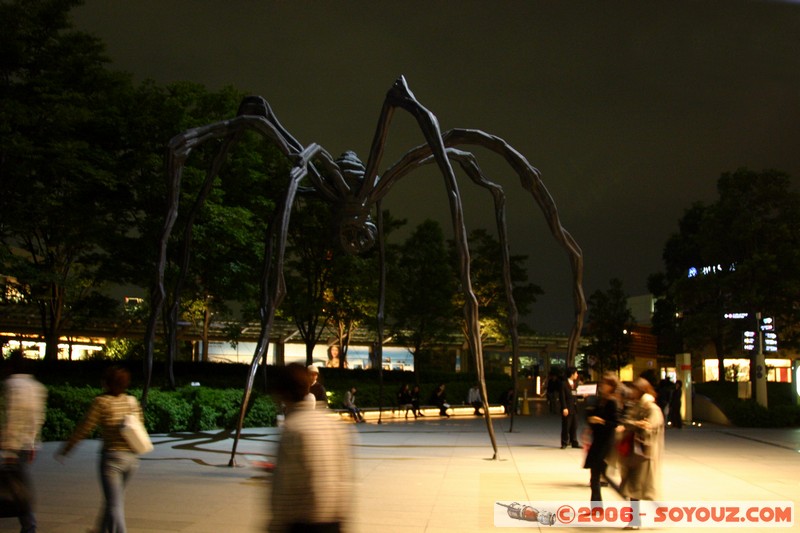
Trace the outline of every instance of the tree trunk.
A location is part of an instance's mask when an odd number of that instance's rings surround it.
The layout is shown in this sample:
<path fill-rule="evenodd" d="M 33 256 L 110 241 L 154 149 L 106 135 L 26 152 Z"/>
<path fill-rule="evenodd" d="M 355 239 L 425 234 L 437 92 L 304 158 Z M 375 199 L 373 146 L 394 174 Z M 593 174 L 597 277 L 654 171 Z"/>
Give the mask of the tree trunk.
<path fill-rule="evenodd" d="M 208 303 L 208 299 L 206 299 L 206 304 L 204 307 L 204 314 L 202 338 L 202 350 L 200 358 L 200 362 L 207 362 L 209 359 L 209 334 L 211 318 L 211 312 Z"/>

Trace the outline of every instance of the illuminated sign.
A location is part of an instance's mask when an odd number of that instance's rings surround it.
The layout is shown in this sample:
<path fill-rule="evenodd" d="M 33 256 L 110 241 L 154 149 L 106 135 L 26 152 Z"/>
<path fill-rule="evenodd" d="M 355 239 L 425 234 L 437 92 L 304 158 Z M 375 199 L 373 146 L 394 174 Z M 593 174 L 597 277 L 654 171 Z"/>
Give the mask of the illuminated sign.
<path fill-rule="evenodd" d="M 726 268 L 721 264 L 699 267 L 690 267 L 688 270 L 688 276 L 686 277 L 692 278 L 696 277 L 701 274 L 704 275 L 708 275 L 715 274 L 723 272 L 736 272 L 736 263 L 731 263 Z"/>
<path fill-rule="evenodd" d="M 743 349 L 746 351 L 754 351 L 756 348 L 757 337 L 755 331 L 743 331 Z"/>
<path fill-rule="evenodd" d="M 749 317 L 749 313 L 739 312 L 737 313 L 725 313 L 724 316 L 725 319 L 744 319 Z"/>
<path fill-rule="evenodd" d="M 760 320 L 759 328 L 760 326 L 761 331 L 774 331 L 775 327 L 774 323 L 774 319 L 770 317 L 763 317 Z"/>
<path fill-rule="evenodd" d="M 769 352 L 778 352 L 778 342 L 776 333 L 767 331 L 763 333 L 764 343 L 764 351 Z"/>

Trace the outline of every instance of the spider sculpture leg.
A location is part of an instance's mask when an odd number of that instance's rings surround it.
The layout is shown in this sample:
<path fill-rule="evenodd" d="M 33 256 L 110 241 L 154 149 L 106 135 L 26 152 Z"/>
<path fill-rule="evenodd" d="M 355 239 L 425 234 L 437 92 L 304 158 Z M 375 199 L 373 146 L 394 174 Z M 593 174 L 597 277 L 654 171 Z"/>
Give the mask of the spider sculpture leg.
<path fill-rule="evenodd" d="M 443 134 L 443 142 L 448 146 L 472 145 L 485 147 L 503 157 L 519 176 L 522 187 L 531 193 L 544 215 L 553 236 L 562 246 L 567 253 L 573 276 L 573 297 L 574 319 L 568 345 L 568 366 L 574 365 L 586 311 L 586 302 L 583 290 L 583 257 L 581 248 L 571 235 L 562 225 L 555 202 L 544 184 L 539 171 L 528 162 L 526 158 L 502 139 L 478 130 L 454 129 Z"/>
<path fill-rule="evenodd" d="M 286 133 L 271 113 L 264 101 L 260 99 L 262 106 L 253 114 L 241 114 L 242 110 L 252 113 L 253 107 L 247 107 L 244 101 L 239 116 L 233 119 L 190 130 L 174 138 L 170 143 L 168 155 L 169 184 L 167 213 L 160 237 L 156 280 L 151 297 L 151 314 L 148 321 L 146 337 L 145 386 L 142 399 L 145 404 L 152 374 L 152 363 L 156 325 L 165 299 L 164 275 L 167 259 L 167 246 L 178 212 L 178 200 L 184 163 L 194 147 L 213 139 L 223 139 L 223 143 L 207 175 L 206 181 L 192 208 L 184 233 L 181 270 L 176 283 L 168 321 L 171 325 L 170 350 L 174 352 L 176 345 L 174 334 L 181 284 L 186 274 L 191 237 L 191 226 L 194 214 L 202 206 L 206 194 L 229 150 L 245 129 L 252 129 L 273 142 L 295 165 L 291 173 L 288 189 L 276 212 L 276 216 L 270 227 L 262 273 L 261 332 L 254 356 L 240 418 L 243 418 L 252 387 L 252 383 L 259 360 L 265 356 L 275 308 L 283 297 L 285 290 L 282 275 L 285 236 L 292 204 L 300 182 L 311 168 L 315 184 L 323 187 L 315 170 L 308 163 L 314 157 L 326 167 L 333 166 L 334 186 L 341 179 L 331 157 L 315 143 L 305 149 Z M 241 423 L 237 433 L 237 439 L 241 429 Z"/>
<path fill-rule="evenodd" d="M 509 319 L 509 328 L 512 340 L 512 374 L 516 371 L 518 364 L 518 315 L 512 291 L 505 210 L 505 196 L 500 186 L 488 180 L 478 166 L 472 153 L 455 150 L 452 145 L 478 145 L 493 151 L 504 158 L 519 176 L 523 187 L 531 193 L 545 215 L 552 234 L 568 253 L 573 275 L 573 299 L 575 315 L 569 342 L 569 364 L 573 364 L 579 342 L 586 306 L 582 285 L 583 262 L 581 249 L 569 233 L 561 224 L 555 203 L 545 187 L 538 171 L 520 154 L 501 139 L 477 130 L 450 130 L 442 136 L 449 157 L 458 163 L 474 183 L 489 190 L 494 199 L 497 228 L 501 244 L 503 259 L 504 282 Z M 432 149 L 427 145 L 421 145 L 411 150 L 391 168 L 384 173 L 382 182 L 374 193 L 377 198 L 384 196 L 395 181 L 422 165 L 433 162 Z M 513 410 L 511 423 L 513 428 Z"/>
<path fill-rule="evenodd" d="M 442 139 L 450 157 L 458 157 L 461 165 L 474 182 L 489 188 L 488 182 L 471 157 L 465 157 L 466 152 L 455 151 L 450 147 L 465 145 L 480 146 L 496 153 L 505 159 L 509 165 L 518 175 L 523 188 L 531 193 L 544 215 L 553 236 L 561 245 L 567 253 L 573 275 L 573 292 L 574 320 L 569 340 L 568 357 L 568 364 L 572 366 L 577 351 L 586 308 L 585 298 L 582 286 L 583 258 L 580 247 L 571 235 L 562 225 L 556 204 L 544 185 L 538 170 L 534 167 L 517 151 L 501 138 L 493 136 L 479 130 L 454 129 L 443 133 Z M 374 194 L 377 199 L 383 197 L 394 182 L 423 164 L 432 162 L 432 153 L 428 145 L 421 145 L 409 151 L 391 168 L 384 173 L 380 187 L 376 187 Z M 504 217 L 496 207 L 496 217 Z"/>
<path fill-rule="evenodd" d="M 366 169 L 365 177 L 368 183 L 374 178 L 381 159 L 390 121 L 395 109 L 400 108 L 410 113 L 415 117 L 426 140 L 431 153 L 443 176 L 447 189 L 456 246 L 459 256 L 459 269 L 461 282 L 465 298 L 465 314 L 467 329 L 468 344 L 473 355 L 483 398 L 487 398 L 484 370 L 482 344 L 480 340 L 480 324 L 477 298 L 472 288 L 470 268 L 470 257 L 459 189 L 455 174 L 448 158 L 436 117 L 418 102 L 406 84 L 405 79 L 400 77 L 388 92 L 382 109 Z M 489 410 L 485 409 L 485 419 L 494 454 L 493 458 L 497 458 L 497 445 Z M 368 189 L 364 194 L 370 194 Z"/>
<path fill-rule="evenodd" d="M 142 400 L 145 407 L 151 381 L 155 334 L 159 317 L 166 297 L 165 278 L 168 250 L 168 245 L 178 213 L 183 167 L 193 148 L 210 140 L 223 139 L 223 144 L 207 175 L 206 182 L 192 209 L 193 213 L 201 207 L 205 199 L 205 189 L 213 180 L 230 147 L 245 129 L 252 129 L 271 139 L 283 153 L 290 157 L 298 152 L 292 143 L 287 141 L 281 133 L 281 129 L 276 127 L 262 115 L 241 114 L 240 109 L 240 115 L 233 119 L 189 130 L 173 138 L 169 144 L 167 158 L 168 179 L 166 216 L 159 236 L 156 266 L 156 275 L 150 297 L 151 309 L 147 324 L 145 338 L 146 353 L 144 370 L 145 378 Z M 191 222 L 184 233 L 183 256 L 182 264 L 188 259 L 188 249 L 191 243 Z M 171 310 L 169 315 L 173 330 L 177 315 Z M 185 276 L 185 270 L 182 265 L 177 286 L 182 284 L 181 276 Z M 170 332 L 170 351 L 177 347 Z M 171 305 L 175 310 L 175 301 Z"/>

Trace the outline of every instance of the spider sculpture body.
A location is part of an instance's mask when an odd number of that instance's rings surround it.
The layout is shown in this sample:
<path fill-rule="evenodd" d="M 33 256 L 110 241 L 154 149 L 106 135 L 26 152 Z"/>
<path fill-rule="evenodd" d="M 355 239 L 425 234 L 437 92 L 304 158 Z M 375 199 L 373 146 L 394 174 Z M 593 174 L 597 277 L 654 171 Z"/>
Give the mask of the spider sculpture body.
<path fill-rule="evenodd" d="M 518 175 L 523 188 L 531 193 L 544 215 L 552 234 L 567 252 L 573 276 L 574 322 L 568 345 L 568 364 L 574 361 L 586 307 L 582 286 L 583 259 L 580 248 L 560 221 L 555 203 L 542 182 L 539 172 L 518 152 L 500 138 L 478 130 L 454 129 L 441 133 L 437 118 L 414 97 L 404 78 L 400 76 L 387 93 L 366 164 L 349 151 L 337 160 L 316 143 L 304 147 L 282 127 L 264 98 L 248 97 L 244 99 L 235 118 L 188 130 L 170 140 L 168 156 L 169 189 L 167 214 L 160 236 L 156 278 L 146 336 L 145 395 L 150 382 L 156 325 L 166 297 L 164 283 L 168 241 L 176 221 L 183 166 L 192 149 L 207 141 L 219 139 L 222 144 L 213 160 L 197 198 L 186 218 L 182 243 L 182 260 L 167 318 L 169 353 L 175 354 L 180 288 L 187 271 L 193 221 L 230 149 L 247 130 L 254 130 L 273 143 L 292 163 L 287 189 L 277 203 L 274 218 L 269 226 L 262 274 L 260 308 L 261 320 L 260 333 L 245 387 L 239 421 L 230 461 L 233 466 L 246 408 L 260 361 L 264 361 L 276 310 L 286 294 L 283 272 L 284 255 L 292 207 L 300 191 L 314 193 L 335 205 L 338 212 L 341 244 L 347 252 L 358 253 L 378 244 L 380 261 L 376 352 L 379 362 L 382 358 L 385 275 L 382 234 L 381 201 L 398 180 L 425 164 L 436 164 L 445 181 L 459 261 L 460 283 L 465 296 L 465 311 L 469 348 L 474 357 L 484 404 L 484 415 L 495 458 L 497 447 L 488 407 L 480 332 L 478 304 L 470 280 L 470 257 L 458 183 L 452 164 L 457 163 L 474 184 L 487 190 L 493 198 L 498 235 L 501 244 L 515 383 L 518 358 L 518 317 L 512 291 L 504 193 L 501 187 L 485 177 L 472 153 L 460 150 L 461 146 L 480 146 L 501 156 Z M 397 109 L 408 111 L 416 120 L 427 142 L 412 149 L 382 173 L 378 173 L 392 116 Z M 301 182 L 307 179 L 312 186 L 301 188 Z"/>

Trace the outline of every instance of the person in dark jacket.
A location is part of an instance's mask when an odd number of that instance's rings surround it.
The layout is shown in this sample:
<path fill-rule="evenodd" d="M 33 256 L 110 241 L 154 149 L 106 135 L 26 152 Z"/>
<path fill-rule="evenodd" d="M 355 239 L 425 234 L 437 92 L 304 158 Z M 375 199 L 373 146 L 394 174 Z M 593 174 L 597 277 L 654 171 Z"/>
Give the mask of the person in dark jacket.
<path fill-rule="evenodd" d="M 681 411 L 682 407 L 682 401 L 683 393 L 681 380 L 676 380 L 675 387 L 671 394 L 669 412 L 669 420 L 671 427 L 681 429 L 683 424 Z"/>
<path fill-rule="evenodd" d="M 592 436 L 592 440 L 585 461 L 584 468 L 590 469 L 591 502 L 601 502 L 601 482 L 605 474 L 607 466 L 606 460 L 613 447 L 621 408 L 621 403 L 616 394 L 619 384 L 619 379 L 614 373 L 606 372 L 598 385 L 597 396 L 597 402 L 587 411 L 587 420 Z"/>
<path fill-rule="evenodd" d="M 559 392 L 559 399 L 561 410 L 562 419 L 561 434 L 561 448 L 563 449 L 571 444 L 574 449 L 580 447 L 577 437 L 577 429 L 576 406 L 578 378 L 578 373 L 576 367 L 569 367 L 567 370 L 567 378 L 563 380 Z"/>
<path fill-rule="evenodd" d="M 446 412 L 451 406 L 447 403 L 445 391 L 446 387 L 444 383 L 441 383 L 431 394 L 429 399 L 429 403 L 438 407 L 440 416 L 449 417 L 450 415 Z"/>

